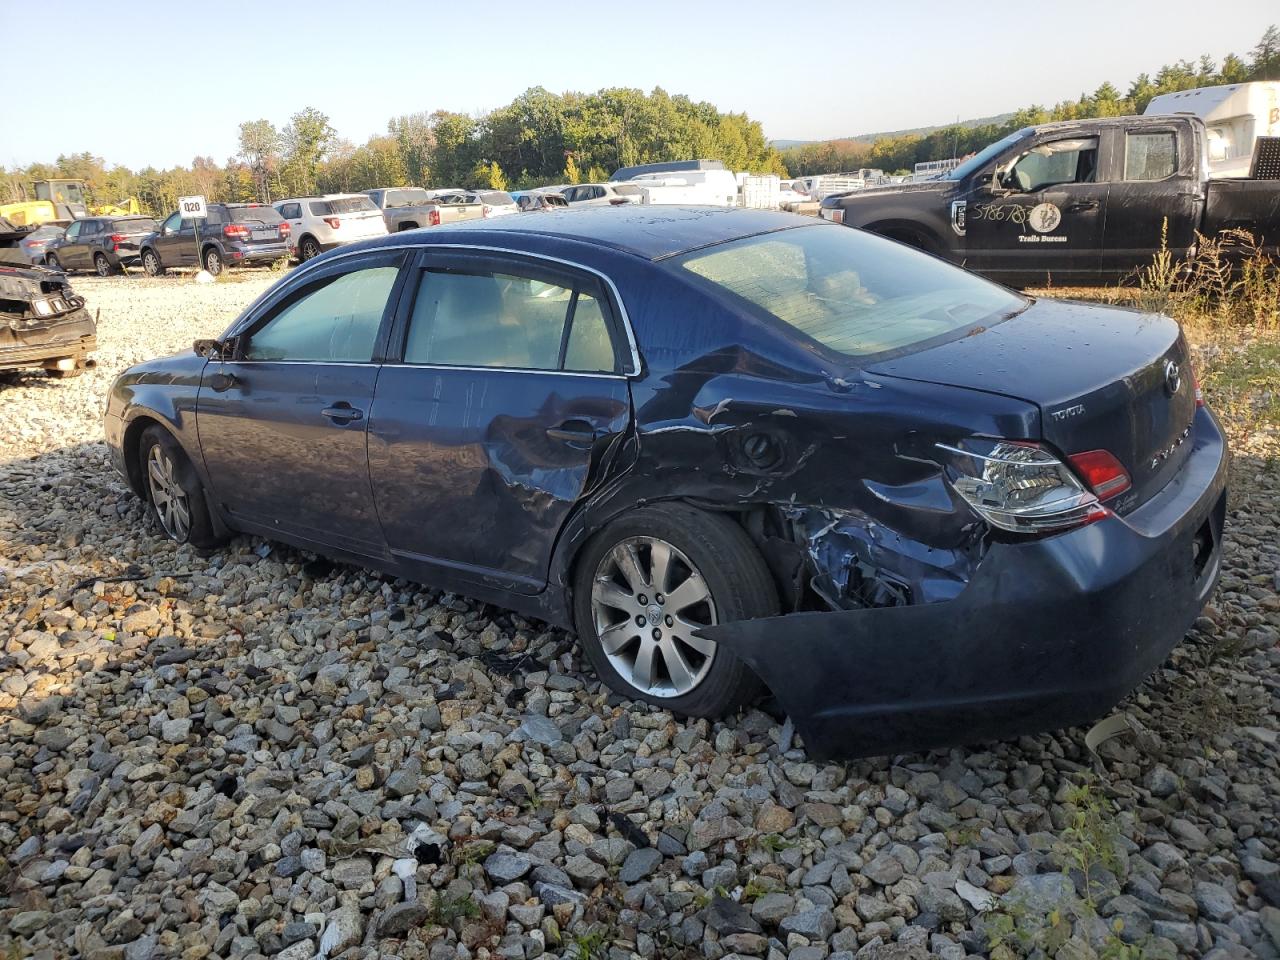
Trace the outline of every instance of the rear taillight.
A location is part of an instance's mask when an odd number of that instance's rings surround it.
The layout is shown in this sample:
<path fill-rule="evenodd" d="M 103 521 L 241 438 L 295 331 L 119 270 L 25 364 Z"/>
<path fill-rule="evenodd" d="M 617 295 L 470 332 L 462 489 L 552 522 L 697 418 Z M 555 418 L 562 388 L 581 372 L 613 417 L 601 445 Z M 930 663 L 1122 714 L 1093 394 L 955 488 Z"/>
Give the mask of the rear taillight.
<path fill-rule="evenodd" d="M 339 217 L 324 217 L 324 221 L 331 229 L 339 229 L 341 221 Z"/>
<path fill-rule="evenodd" d="M 1085 482 L 1093 491 L 1101 502 L 1123 493 L 1131 487 L 1131 479 L 1126 470 L 1110 452 L 1100 449 L 1069 455 L 1068 460 Z"/>
<path fill-rule="evenodd" d="M 493 209 L 488 205 L 482 205 L 482 218 L 489 218 Z"/>
<path fill-rule="evenodd" d="M 119 245 L 127 239 L 125 235 L 119 234 L 113 234 L 109 237 L 112 244 L 113 251 L 119 251 Z"/>
<path fill-rule="evenodd" d="M 247 239 L 249 235 L 249 231 L 247 227 L 241 224 L 236 224 L 228 223 L 223 226 L 223 236 L 230 239 Z"/>
<path fill-rule="evenodd" d="M 1096 496 L 1084 487 L 1069 467 L 1043 448 L 1032 442 L 967 438 L 958 445 L 936 444 L 943 456 L 947 481 L 975 512 L 994 527 L 1011 532 L 1036 534 L 1063 530 L 1093 522 L 1109 515 Z"/>
<path fill-rule="evenodd" d="M 441 219 L 440 211 L 437 209 L 431 209 L 428 216 L 429 225 L 434 226 L 440 225 Z"/>
<path fill-rule="evenodd" d="M 291 233 L 291 226 L 287 223 L 283 222 L 278 225 L 279 233 L 281 237 L 288 237 Z"/>

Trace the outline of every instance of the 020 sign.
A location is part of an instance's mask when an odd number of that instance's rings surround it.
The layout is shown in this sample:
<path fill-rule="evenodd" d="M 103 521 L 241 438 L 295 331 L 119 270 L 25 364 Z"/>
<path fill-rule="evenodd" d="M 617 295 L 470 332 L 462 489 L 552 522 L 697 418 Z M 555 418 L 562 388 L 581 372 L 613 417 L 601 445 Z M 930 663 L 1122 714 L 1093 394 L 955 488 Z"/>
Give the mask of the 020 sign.
<path fill-rule="evenodd" d="M 184 219 L 207 218 L 206 200 L 203 195 L 194 196 L 180 197 L 178 201 L 179 211 Z"/>

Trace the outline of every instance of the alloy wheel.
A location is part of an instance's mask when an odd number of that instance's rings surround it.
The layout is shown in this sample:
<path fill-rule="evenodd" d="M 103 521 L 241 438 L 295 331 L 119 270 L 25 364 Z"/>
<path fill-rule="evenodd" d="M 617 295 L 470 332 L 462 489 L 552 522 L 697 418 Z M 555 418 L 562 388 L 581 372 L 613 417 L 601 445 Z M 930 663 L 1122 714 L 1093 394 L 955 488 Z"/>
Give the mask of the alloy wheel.
<path fill-rule="evenodd" d="M 309 260 L 319 255 L 319 251 L 318 247 L 314 241 L 309 239 L 304 242 L 302 252 L 303 260 Z"/>
<path fill-rule="evenodd" d="M 190 510 L 187 493 L 182 487 L 176 475 L 176 465 L 171 458 L 158 443 L 151 447 L 147 459 L 147 473 L 150 492 L 157 516 L 165 532 L 178 543 L 186 542 L 190 532 Z"/>
<path fill-rule="evenodd" d="M 592 616 L 602 650 L 617 673 L 635 689 L 655 698 L 681 697 L 696 688 L 710 670 L 716 650 L 716 643 L 695 635 L 695 631 L 718 623 L 715 606 L 705 579 L 684 553 L 666 541 L 652 537 L 634 537 L 619 542 L 600 561 L 593 581 L 591 597 Z"/>
<path fill-rule="evenodd" d="M 110 265 L 104 255 L 99 254 L 95 258 L 95 267 L 97 272 L 100 277 L 107 277 L 110 273 Z"/>
<path fill-rule="evenodd" d="M 222 262 L 217 251 L 210 249 L 205 256 L 205 269 L 212 275 L 216 276 L 220 274 L 222 267 Z"/>

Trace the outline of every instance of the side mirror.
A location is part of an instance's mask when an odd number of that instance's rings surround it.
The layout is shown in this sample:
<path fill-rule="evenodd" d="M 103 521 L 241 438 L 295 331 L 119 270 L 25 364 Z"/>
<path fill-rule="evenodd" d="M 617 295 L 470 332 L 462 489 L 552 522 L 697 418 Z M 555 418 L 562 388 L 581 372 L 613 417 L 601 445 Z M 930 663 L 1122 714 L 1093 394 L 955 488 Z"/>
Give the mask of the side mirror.
<path fill-rule="evenodd" d="M 196 339 L 193 344 L 193 349 L 196 354 L 206 359 L 213 360 L 220 360 L 224 358 L 224 344 L 220 341 L 216 339 Z"/>

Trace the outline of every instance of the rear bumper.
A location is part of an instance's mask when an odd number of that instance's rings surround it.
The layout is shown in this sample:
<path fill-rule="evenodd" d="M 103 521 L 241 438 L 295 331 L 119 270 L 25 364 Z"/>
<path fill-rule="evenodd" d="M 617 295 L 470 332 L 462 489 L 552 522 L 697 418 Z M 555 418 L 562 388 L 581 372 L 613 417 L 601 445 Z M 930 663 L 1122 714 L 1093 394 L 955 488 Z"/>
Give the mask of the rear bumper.
<path fill-rule="evenodd" d="M 791 716 L 811 756 L 825 758 L 875 755 L 990 740 L 1054 729 L 1097 718 L 1114 706 L 1162 662 L 1194 622 L 1218 582 L 1228 461 L 1224 438 L 1207 408 L 1196 412 L 1193 450 L 1182 470 L 1158 495 L 1124 518 L 1114 516 L 1057 536 L 1018 543 L 992 543 L 965 590 L 955 600 L 913 606 L 799 614 L 723 625 L 704 632 L 750 664 Z"/>
<path fill-rule="evenodd" d="M 231 262 L 244 264 L 248 263 L 271 262 L 290 255 L 291 249 L 288 243 L 281 242 L 268 245 L 258 246 L 250 248 L 227 248 L 226 253 L 226 259 Z"/>

